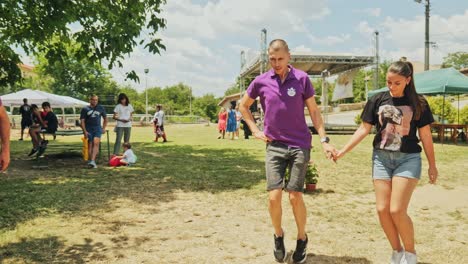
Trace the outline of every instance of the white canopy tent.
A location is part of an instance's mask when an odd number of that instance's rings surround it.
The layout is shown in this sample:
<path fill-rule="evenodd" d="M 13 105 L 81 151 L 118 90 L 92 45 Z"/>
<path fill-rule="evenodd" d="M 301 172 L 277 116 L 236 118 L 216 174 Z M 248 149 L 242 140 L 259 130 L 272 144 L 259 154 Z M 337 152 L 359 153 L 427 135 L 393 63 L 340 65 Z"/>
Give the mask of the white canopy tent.
<path fill-rule="evenodd" d="M 24 98 L 28 99 L 28 104 L 35 104 L 39 106 L 44 102 L 49 102 L 52 108 L 61 108 L 63 113 L 64 108 L 73 108 L 74 114 L 76 108 L 82 108 L 90 103 L 67 96 L 62 96 L 49 93 L 42 91 L 27 89 L 16 92 L 0 96 L 2 101 L 2 105 L 10 107 L 10 113 L 14 109 L 12 108 L 22 106 Z"/>

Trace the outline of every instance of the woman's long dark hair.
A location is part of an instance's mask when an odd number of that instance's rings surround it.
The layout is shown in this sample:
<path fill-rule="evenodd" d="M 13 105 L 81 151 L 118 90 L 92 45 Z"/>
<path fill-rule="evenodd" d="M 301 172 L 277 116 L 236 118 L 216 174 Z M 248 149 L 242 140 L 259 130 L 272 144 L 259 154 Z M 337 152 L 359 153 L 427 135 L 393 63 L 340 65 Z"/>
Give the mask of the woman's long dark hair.
<path fill-rule="evenodd" d="M 121 100 L 126 99 L 126 103 L 125 106 L 128 106 L 130 103 L 129 99 L 125 93 L 120 93 L 118 97 L 117 104 L 120 104 L 121 102 Z"/>
<path fill-rule="evenodd" d="M 425 101 L 422 96 L 421 96 L 416 92 L 415 83 L 414 85 L 413 67 L 412 63 L 407 61 L 397 61 L 392 63 L 388 69 L 388 73 L 389 72 L 403 76 L 407 78 L 411 76 L 410 82 L 406 86 L 404 90 L 404 96 L 408 98 L 410 102 L 412 109 L 415 113 L 414 118 L 415 120 L 419 120 L 422 112 L 425 107 Z"/>

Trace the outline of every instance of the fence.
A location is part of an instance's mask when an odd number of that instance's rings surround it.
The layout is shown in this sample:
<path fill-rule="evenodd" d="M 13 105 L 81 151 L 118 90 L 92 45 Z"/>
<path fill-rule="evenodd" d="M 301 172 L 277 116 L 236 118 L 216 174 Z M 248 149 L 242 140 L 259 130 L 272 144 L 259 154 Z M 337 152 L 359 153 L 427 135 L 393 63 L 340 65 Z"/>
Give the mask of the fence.
<path fill-rule="evenodd" d="M 182 116 L 174 115 L 165 115 L 165 124 L 194 124 L 207 123 L 209 119 L 205 119 L 199 116 L 193 115 Z M 78 114 L 67 114 L 63 115 L 61 114 L 56 115 L 60 121 L 63 117 L 63 123 L 65 127 L 77 127 L 79 123 L 80 115 Z M 153 115 L 148 115 L 145 119 L 145 114 L 134 114 L 132 120 L 134 126 L 141 126 L 152 125 Z M 9 115 L 10 123 L 13 128 L 19 128 L 21 124 L 21 115 Z M 115 126 L 116 121 L 112 119 L 112 113 L 107 115 L 108 124 L 111 126 Z"/>

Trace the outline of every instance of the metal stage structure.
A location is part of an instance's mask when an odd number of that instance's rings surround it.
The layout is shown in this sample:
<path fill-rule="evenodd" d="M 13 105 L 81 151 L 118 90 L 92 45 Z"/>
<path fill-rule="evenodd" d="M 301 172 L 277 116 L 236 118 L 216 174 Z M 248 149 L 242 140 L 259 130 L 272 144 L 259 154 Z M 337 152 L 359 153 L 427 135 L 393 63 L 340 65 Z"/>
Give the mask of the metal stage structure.
<path fill-rule="evenodd" d="M 321 76 L 323 72 L 327 70 L 332 75 L 351 70 L 373 65 L 375 57 L 371 56 L 343 55 L 325 55 L 310 54 L 291 52 L 291 57 L 290 64 L 294 67 L 304 71 L 311 76 Z M 262 62 L 261 57 L 259 54 L 250 64 L 244 66 L 240 73 L 240 78 L 254 77 L 262 73 Z M 265 69 L 268 70 L 271 68 L 265 61 L 266 66 Z"/>

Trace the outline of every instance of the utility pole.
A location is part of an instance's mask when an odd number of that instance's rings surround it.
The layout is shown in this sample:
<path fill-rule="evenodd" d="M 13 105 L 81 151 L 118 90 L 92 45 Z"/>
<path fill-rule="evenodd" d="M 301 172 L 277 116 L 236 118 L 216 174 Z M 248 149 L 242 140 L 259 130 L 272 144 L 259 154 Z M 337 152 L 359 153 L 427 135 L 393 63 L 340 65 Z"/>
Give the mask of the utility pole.
<path fill-rule="evenodd" d="M 328 93 L 327 89 L 328 90 L 326 78 L 330 76 L 330 72 L 326 69 L 321 73 L 322 81 L 322 91 L 321 104 L 323 108 L 323 115 L 324 117 L 323 120 L 325 126 L 328 122 Z"/>
<path fill-rule="evenodd" d="M 267 31 L 265 28 L 261 30 L 260 49 L 260 63 L 261 61 L 260 68 L 260 72 L 261 74 L 265 72 L 266 71 L 267 57 L 267 48 L 266 44 L 267 40 L 266 41 L 267 35 Z"/>
<path fill-rule="evenodd" d="M 430 0 L 425 0 L 425 53 L 424 70 L 427 71 L 429 70 L 429 47 L 431 43 L 429 39 L 429 30 L 430 10 Z M 421 0 L 414 0 L 415 2 L 420 3 L 423 1 Z"/>
<path fill-rule="evenodd" d="M 147 75 L 149 71 L 150 70 L 146 68 L 145 70 L 144 68 L 145 78 L 145 100 L 146 98 L 145 103 L 145 119 L 143 120 L 147 121 L 148 115 L 148 101 L 147 84 Z"/>
<path fill-rule="evenodd" d="M 429 44 L 430 46 L 429 37 L 429 27 L 430 9 L 430 0 L 426 0 L 425 9 L 425 71 L 428 71 L 429 69 Z"/>
<path fill-rule="evenodd" d="M 189 106 L 190 104 L 189 108 L 190 110 L 189 109 L 190 113 L 190 116 L 192 116 L 192 101 L 191 103 L 192 97 L 192 89 L 193 88 L 189 87 L 190 91 L 189 100 Z"/>
<path fill-rule="evenodd" d="M 375 34 L 375 64 L 374 81 L 374 90 L 380 88 L 379 85 L 379 33 L 377 30 L 373 33 Z"/>
<path fill-rule="evenodd" d="M 246 62 L 246 58 L 245 51 L 241 51 L 240 56 L 240 70 L 241 74 L 242 74 L 244 66 L 245 66 Z M 244 91 L 244 78 L 240 74 L 239 79 L 240 96 L 242 97 L 242 95 Z"/>

